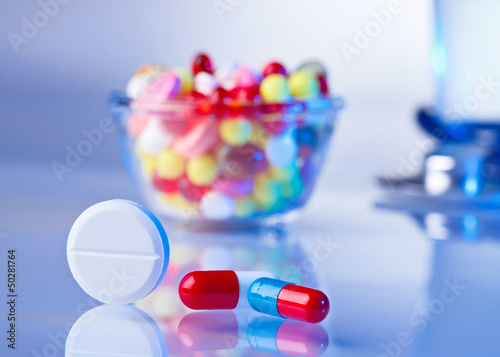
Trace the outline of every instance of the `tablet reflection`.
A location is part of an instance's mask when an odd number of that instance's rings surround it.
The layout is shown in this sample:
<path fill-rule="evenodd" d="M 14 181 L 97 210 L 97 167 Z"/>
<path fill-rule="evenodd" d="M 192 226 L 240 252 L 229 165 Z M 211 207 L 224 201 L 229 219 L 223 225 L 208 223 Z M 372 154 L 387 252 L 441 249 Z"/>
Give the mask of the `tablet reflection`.
<path fill-rule="evenodd" d="M 167 350 L 164 338 L 160 329 L 154 320 L 140 309 L 130 305 L 119 306 L 109 305 L 101 305 L 84 313 L 75 323 L 72 327 L 66 342 L 65 356 L 69 357 L 84 356 L 150 356 L 154 357 L 167 356 Z"/>

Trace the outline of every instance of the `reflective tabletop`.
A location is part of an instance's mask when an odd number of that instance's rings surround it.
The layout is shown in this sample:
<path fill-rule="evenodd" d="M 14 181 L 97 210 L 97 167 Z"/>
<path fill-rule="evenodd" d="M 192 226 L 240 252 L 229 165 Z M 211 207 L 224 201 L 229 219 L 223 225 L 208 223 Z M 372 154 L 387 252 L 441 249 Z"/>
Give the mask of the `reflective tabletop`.
<path fill-rule="evenodd" d="M 297 221 L 285 227 L 239 232 L 199 232 L 164 223 L 171 246 L 171 260 L 165 279 L 154 293 L 133 306 L 105 306 L 87 296 L 72 278 L 66 259 L 66 238 L 72 223 L 85 208 L 98 201 L 114 198 L 125 198 L 140 201 L 122 169 L 80 170 L 62 184 L 57 184 L 49 166 L 31 167 L 8 162 L 2 193 L 0 284 L 2 288 L 2 355 L 49 356 L 268 356 L 276 355 L 305 356 L 497 356 L 500 352 L 500 341 L 496 336 L 500 326 L 500 252 L 498 223 L 500 214 L 494 210 L 484 211 L 436 210 L 414 204 L 396 204 L 386 200 L 370 179 L 353 177 L 338 168 L 329 169 L 308 207 Z M 282 279 L 320 289 L 329 296 L 332 311 L 322 323 L 313 325 L 270 317 L 248 310 L 191 312 L 181 304 L 177 292 L 178 281 L 188 272 L 197 269 L 267 270 L 277 273 Z M 9 250 L 15 250 L 16 277 L 15 302 L 16 350 L 8 348 L 9 311 L 7 263 Z M 325 183 L 334 177 L 336 190 Z M 37 173 L 36 186 L 31 174 L 34 169 Z"/>

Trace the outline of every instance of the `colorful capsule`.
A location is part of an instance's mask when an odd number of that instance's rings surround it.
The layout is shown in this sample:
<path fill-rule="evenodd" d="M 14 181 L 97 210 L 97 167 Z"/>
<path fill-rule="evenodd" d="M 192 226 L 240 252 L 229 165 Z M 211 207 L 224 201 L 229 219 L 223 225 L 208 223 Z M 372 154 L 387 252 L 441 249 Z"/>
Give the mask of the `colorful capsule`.
<path fill-rule="evenodd" d="M 181 91 L 182 85 L 181 80 L 175 72 L 171 71 L 167 71 L 155 79 L 153 83 L 147 88 L 146 93 L 147 98 L 154 101 L 162 101 L 170 99 L 178 95 Z"/>
<path fill-rule="evenodd" d="M 290 75 L 288 82 L 290 88 L 290 92 L 292 96 L 301 98 L 305 98 L 314 96 L 318 94 L 320 90 L 318 81 L 314 74 L 306 70 L 302 69 L 297 71 Z"/>
<path fill-rule="evenodd" d="M 188 274 L 181 280 L 179 287 L 179 293 L 181 301 L 189 308 L 197 310 L 233 309 L 235 308 L 248 307 L 247 294 L 250 285 L 257 279 L 262 277 L 273 278 L 269 280 L 277 279 L 276 275 L 270 272 L 254 271 L 243 271 L 237 272 L 229 270 L 215 270 L 213 271 L 195 271 Z"/>
<path fill-rule="evenodd" d="M 219 86 L 218 82 L 215 77 L 211 74 L 206 72 L 200 72 L 194 76 L 194 87 L 195 91 L 202 94 L 206 96 L 210 96 Z"/>
<path fill-rule="evenodd" d="M 200 186 L 205 186 L 210 184 L 217 178 L 218 174 L 217 163 L 211 155 L 206 154 L 204 155 L 190 159 L 187 164 L 186 169 L 187 176 L 190 181 L 194 184 Z"/>
<path fill-rule="evenodd" d="M 239 146 L 243 145 L 247 143 L 251 135 L 252 131 L 252 127 L 250 121 L 242 118 L 235 119 L 227 119 L 223 120 L 220 124 L 219 129 L 220 136 L 225 143 L 232 146 Z"/>
<path fill-rule="evenodd" d="M 158 158 L 158 168 L 157 166 L 158 174 L 163 178 L 169 180 L 175 180 L 180 178 L 184 174 L 185 170 L 185 163 L 184 159 L 173 151 L 169 149 L 167 149 L 160 154 Z"/>
<path fill-rule="evenodd" d="M 206 72 L 211 74 L 213 73 L 213 69 L 212 62 L 210 58 L 207 54 L 203 53 L 199 53 L 194 59 L 192 63 L 192 71 L 194 75 L 195 75 L 201 72 Z"/>
<path fill-rule="evenodd" d="M 286 77 L 287 76 L 287 72 L 285 68 L 281 63 L 275 62 L 271 62 L 264 66 L 264 67 L 262 71 L 262 77 L 266 77 L 272 74 L 278 74 Z"/>
<path fill-rule="evenodd" d="M 178 67 L 173 70 L 179 78 L 181 82 L 180 95 L 185 95 L 189 93 L 193 90 L 193 76 L 191 72 L 183 68 Z"/>
<path fill-rule="evenodd" d="M 263 79 L 260 85 L 260 94 L 263 100 L 267 103 L 277 103 L 286 101 L 290 95 L 290 91 L 289 84 L 286 77 L 279 74 L 271 74 Z"/>
<path fill-rule="evenodd" d="M 251 307 L 256 311 L 275 316 L 311 323 L 317 323 L 321 321 L 328 315 L 329 309 L 329 301 L 325 294 L 321 291 L 301 286 L 275 279 L 264 277 L 256 280 L 251 284 L 248 290 L 248 301 Z"/>

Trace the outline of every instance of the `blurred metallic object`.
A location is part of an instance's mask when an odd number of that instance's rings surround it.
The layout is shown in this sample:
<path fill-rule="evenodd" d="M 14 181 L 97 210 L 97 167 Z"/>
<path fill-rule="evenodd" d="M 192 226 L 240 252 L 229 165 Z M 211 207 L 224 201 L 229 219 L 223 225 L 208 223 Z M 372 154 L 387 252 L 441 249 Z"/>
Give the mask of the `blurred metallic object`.
<path fill-rule="evenodd" d="M 431 60 L 436 82 L 436 99 L 433 108 L 422 108 L 417 115 L 417 122 L 435 144 L 435 148 L 425 155 L 420 172 L 412 176 L 386 177 L 379 178 L 379 184 L 390 193 L 417 198 L 495 205 L 500 203 L 500 48 L 496 43 L 495 33 L 500 32 L 500 2 L 493 0 L 435 0 L 435 41 Z"/>

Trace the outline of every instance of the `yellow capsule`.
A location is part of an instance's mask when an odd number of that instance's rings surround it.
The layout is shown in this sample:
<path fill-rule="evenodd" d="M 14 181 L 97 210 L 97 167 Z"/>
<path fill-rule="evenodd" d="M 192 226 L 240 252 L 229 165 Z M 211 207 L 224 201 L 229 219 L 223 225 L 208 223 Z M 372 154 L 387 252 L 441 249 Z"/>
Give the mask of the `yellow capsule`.
<path fill-rule="evenodd" d="M 252 130 L 251 135 L 249 139 L 249 142 L 258 146 L 262 148 L 264 148 L 271 137 L 271 135 L 268 131 L 264 130 L 260 124 L 258 122 L 252 121 L 251 124 L 252 126 Z"/>
<path fill-rule="evenodd" d="M 294 176 L 298 174 L 298 170 L 295 166 L 291 166 L 282 168 L 280 167 L 276 167 L 272 165 L 269 165 L 269 170 L 272 178 L 275 179 L 281 183 L 286 183 L 290 182 L 293 178 Z"/>
<path fill-rule="evenodd" d="M 175 68 L 174 71 L 180 79 L 181 81 L 181 89 L 179 94 L 182 95 L 192 92 L 193 88 L 193 76 L 191 72 L 183 68 L 178 67 L 180 68 Z"/>
<path fill-rule="evenodd" d="M 260 85 L 260 94 L 263 100 L 268 103 L 277 103 L 282 102 L 288 99 L 290 95 L 289 85 L 287 80 L 284 76 L 277 74 L 271 74 L 263 79 Z"/>
<path fill-rule="evenodd" d="M 247 197 L 236 198 L 236 205 L 235 216 L 241 218 L 245 218 L 249 217 L 253 215 L 257 212 L 257 206 L 253 200 L 251 198 Z"/>
<path fill-rule="evenodd" d="M 150 64 L 146 64 L 140 67 L 136 70 L 135 75 L 145 75 L 156 76 L 165 70 L 164 69 L 162 65 L 152 63 Z"/>
<path fill-rule="evenodd" d="M 158 160 L 158 157 L 146 153 L 137 147 L 136 146 L 136 151 L 140 162 L 143 175 L 147 178 L 152 178 L 153 174 L 156 169 Z"/>
<path fill-rule="evenodd" d="M 239 146 L 247 143 L 252 133 L 252 126 L 248 120 L 244 119 L 226 119 L 221 122 L 219 128 L 219 132 L 221 137 L 223 141 L 229 145 L 235 146 Z"/>
<path fill-rule="evenodd" d="M 160 193 L 160 198 L 165 202 L 170 205 L 174 207 L 182 213 L 193 213 L 198 211 L 198 206 L 196 203 L 189 201 L 183 197 L 180 193 L 168 194 L 164 193 Z"/>
<path fill-rule="evenodd" d="M 279 204 L 282 194 L 282 190 L 281 186 L 278 182 L 271 180 L 265 180 L 262 182 L 258 183 L 254 192 L 252 196 L 257 205 L 261 210 L 266 211 L 271 210 Z"/>
<path fill-rule="evenodd" d="M 209 184 L 213 182 L 217 177 L 218 173 L 217 164 L 213 157 L 209 155 L 203 155 L 192 159 L 188 161 L 186 172 L 189 180 L 194 184 L 200 186 L 204 186 Z"/>
<path fill-rule="evenodd" d="M 291 95 L 295 97 L 310 97 L 319 94 L 319 84 L 317 78 L 310 71 L 304 70 L 299 70 L 290 75 L 288 81 Z"/>
<path fill-rule="evenodd" d="M 158 165 L 157 169 L 158 173 L 161 177 L 166 179 L 173 180 L 180 178 L 184 174 L 185 168 L 185 162 L 183 158 L 170 149 L 166 149 L 160 154 L 158 158 Z"/>

